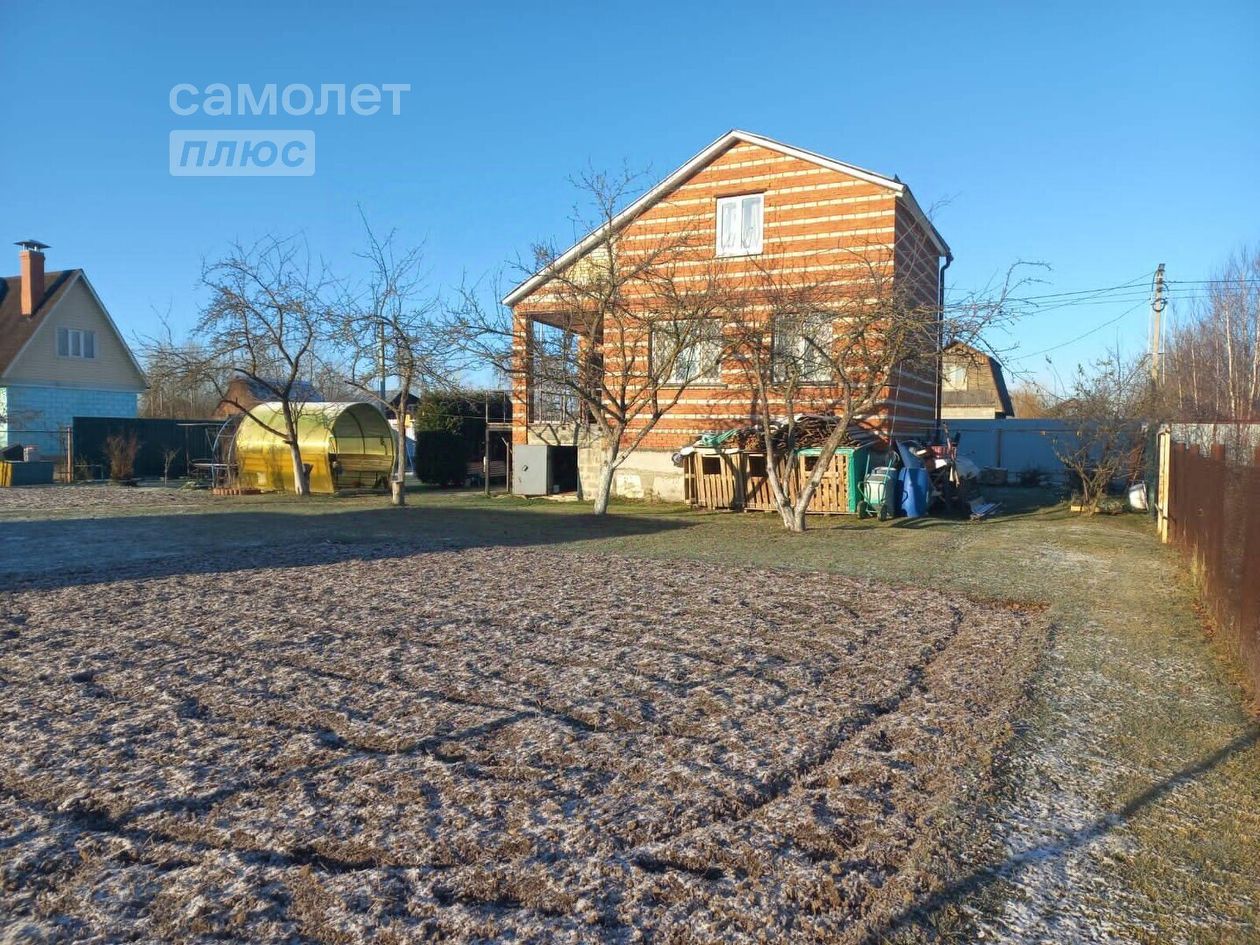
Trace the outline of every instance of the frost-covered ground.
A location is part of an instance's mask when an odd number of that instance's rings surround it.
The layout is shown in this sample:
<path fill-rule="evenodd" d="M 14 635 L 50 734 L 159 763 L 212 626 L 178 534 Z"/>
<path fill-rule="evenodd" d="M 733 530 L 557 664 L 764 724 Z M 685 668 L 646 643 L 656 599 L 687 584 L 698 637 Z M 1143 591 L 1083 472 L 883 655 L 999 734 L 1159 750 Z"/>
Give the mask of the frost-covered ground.
<path fill-rule="evenodd" d="M 309 940 L 314 941 L 861 941 L 936 883 L 930 866 L 946 817 L 971 801 L 1017 700 L 1029 620 L 1007 609 L 829 575 L 517 547 L 400 552 L 391 546 L 319 547 L 309 551 L 258 551 L 64 587 L 53 574 L 0 595 L 0 940 L 65 941 Z"/>
<path fill-rule="evenodd" d="M 99 482 L 68 485 L 61 484 L 0 489 L 0 513 L 10 516 L 29 514 L 36 517 L 63 512 L 89 512 L 100 516 L 135 508 L 168 510 L 186 506 L 199 507 L 213 500 L 208 490 L 186 489 L 177 486 L 148 483 L 134 487 Z"/>

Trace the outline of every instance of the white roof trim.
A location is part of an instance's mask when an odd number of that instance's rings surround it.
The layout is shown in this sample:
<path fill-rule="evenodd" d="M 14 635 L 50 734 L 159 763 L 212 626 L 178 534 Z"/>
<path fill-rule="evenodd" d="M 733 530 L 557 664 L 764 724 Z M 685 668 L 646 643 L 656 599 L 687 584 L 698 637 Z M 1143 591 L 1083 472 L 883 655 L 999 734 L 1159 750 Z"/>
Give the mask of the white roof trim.
<path fill-rule="evenodd" d="M 42 335 L 56 309 L 66 297 L 76 281 L 82 281 L 94 301 L 125 352 L 141 383 L 140 391 L 148 388 L 146 376 L 130 347 L 82 269 L 74 271 L 64 289 L 52 306 L 42 317 L 39 325 L 14 356 L 5 372 L 19 361 L 28 348 Z"/>
<path fill-rule="evenodd" d="M 617 214 L 609 223 L 594 230 L 559 256 L 551 265 L 523 281 L 501 300 L 504 305 L 512 305 L 534 290 L 554 271 L 563 268 L 598 242 L 607 229 L 618 230 L 662 198 L 728 148 L 738 143 L 752 144 L 812 163 L 889 189 L 899 198 L 928 234 L 941 256 L 952 256 L 949 248 L 918 205 L 908 187 L 898 180 L 749 132 L 736 129 L 721 136 Z"/>

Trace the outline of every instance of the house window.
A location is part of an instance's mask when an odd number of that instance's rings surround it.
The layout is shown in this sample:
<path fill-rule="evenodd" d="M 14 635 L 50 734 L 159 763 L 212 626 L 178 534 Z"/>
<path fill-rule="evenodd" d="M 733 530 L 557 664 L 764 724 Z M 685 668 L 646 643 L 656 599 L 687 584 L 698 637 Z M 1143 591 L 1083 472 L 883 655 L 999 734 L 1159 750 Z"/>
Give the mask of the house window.
<path fill-rule="evenodd" d="M 653 372 L 668 372 L 665 383 L 678 385 L 696 382 L 714 383 L 720 381 L 720 366 L 722 347 L 720 321 L 710 318 L 661 323 L 652 330 L 651 355 L 654 360 Z"/>
<path fill-rule="evenodd" d="M 831 315 L 813 315 L 804 317 L 782 319 L 775 324 L 773 336 L 772 362 L 775 379 L 780 382 L 791 381 L 810 383 L 825 383 L 833 380 L 833 367 L 831 361 L 833 334 Z"/>
<path fill-rule="evenodd" d="M 965 391 L 967 387 L 967 364 L 959 362 L 953 362 L 944 364 L 943 389 L 947 391 Z"/>
<path fill-rule="evenodd" d="M 716 252 L 718 256 L 735 256 L 760 254 L 762 250 L 764 206 L 764 194 L 755 194 L 733 197 L 725 197 L 717 199 L 717 229 Z"/>
<path fill-rule="evenodd" d="M 62 357 L 95 359 L 95 332 L 89 330 L 71 329 L 62 327 L 57 330 L 57 354 Z"/>

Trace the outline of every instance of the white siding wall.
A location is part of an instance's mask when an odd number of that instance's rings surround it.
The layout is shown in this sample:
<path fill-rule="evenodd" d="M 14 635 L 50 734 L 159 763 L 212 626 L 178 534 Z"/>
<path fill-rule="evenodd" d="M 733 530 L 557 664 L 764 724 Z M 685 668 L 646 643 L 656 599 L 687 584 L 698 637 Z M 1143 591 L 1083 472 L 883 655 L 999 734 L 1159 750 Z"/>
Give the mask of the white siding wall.
<path fill-rule="evenodd" d="M 141 391 L 145 384 L 132 363 L 124 344 L 117 336 L 81 277 L 65 294 L 52 312 L 43 321 L 24 350 L 3 375 L 3 382 L 22 382 L 44 386 L 63 386 L 109 390 Z M 96 357 L 91 359 L 60 357 L 57 353 L 57 330 L 60 326 L 95 331 Z"/>

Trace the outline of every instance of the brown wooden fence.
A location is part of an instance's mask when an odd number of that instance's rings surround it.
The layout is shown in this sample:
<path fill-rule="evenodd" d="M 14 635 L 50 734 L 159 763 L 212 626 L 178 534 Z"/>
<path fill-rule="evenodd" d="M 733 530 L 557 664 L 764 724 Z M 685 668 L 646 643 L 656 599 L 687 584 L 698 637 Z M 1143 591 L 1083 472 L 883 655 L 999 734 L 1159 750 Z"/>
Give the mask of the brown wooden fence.
<path fill-rule="evenodd" d="M 1162 505 L 1167 518 L 1166 538 L 1185 555 L 1202 594 L 1204 606 L 1222 639 L 1235 650 L 1252 679 L 1254 691 L 1260 694 L 1260 449 L 1255 450 L 1252 465 L 1228 462 L 1225 445 L 1214 445 L 1206 455 L 1199 447 L 1170 442 L 1164 449 L 1167 490 Z"/>

